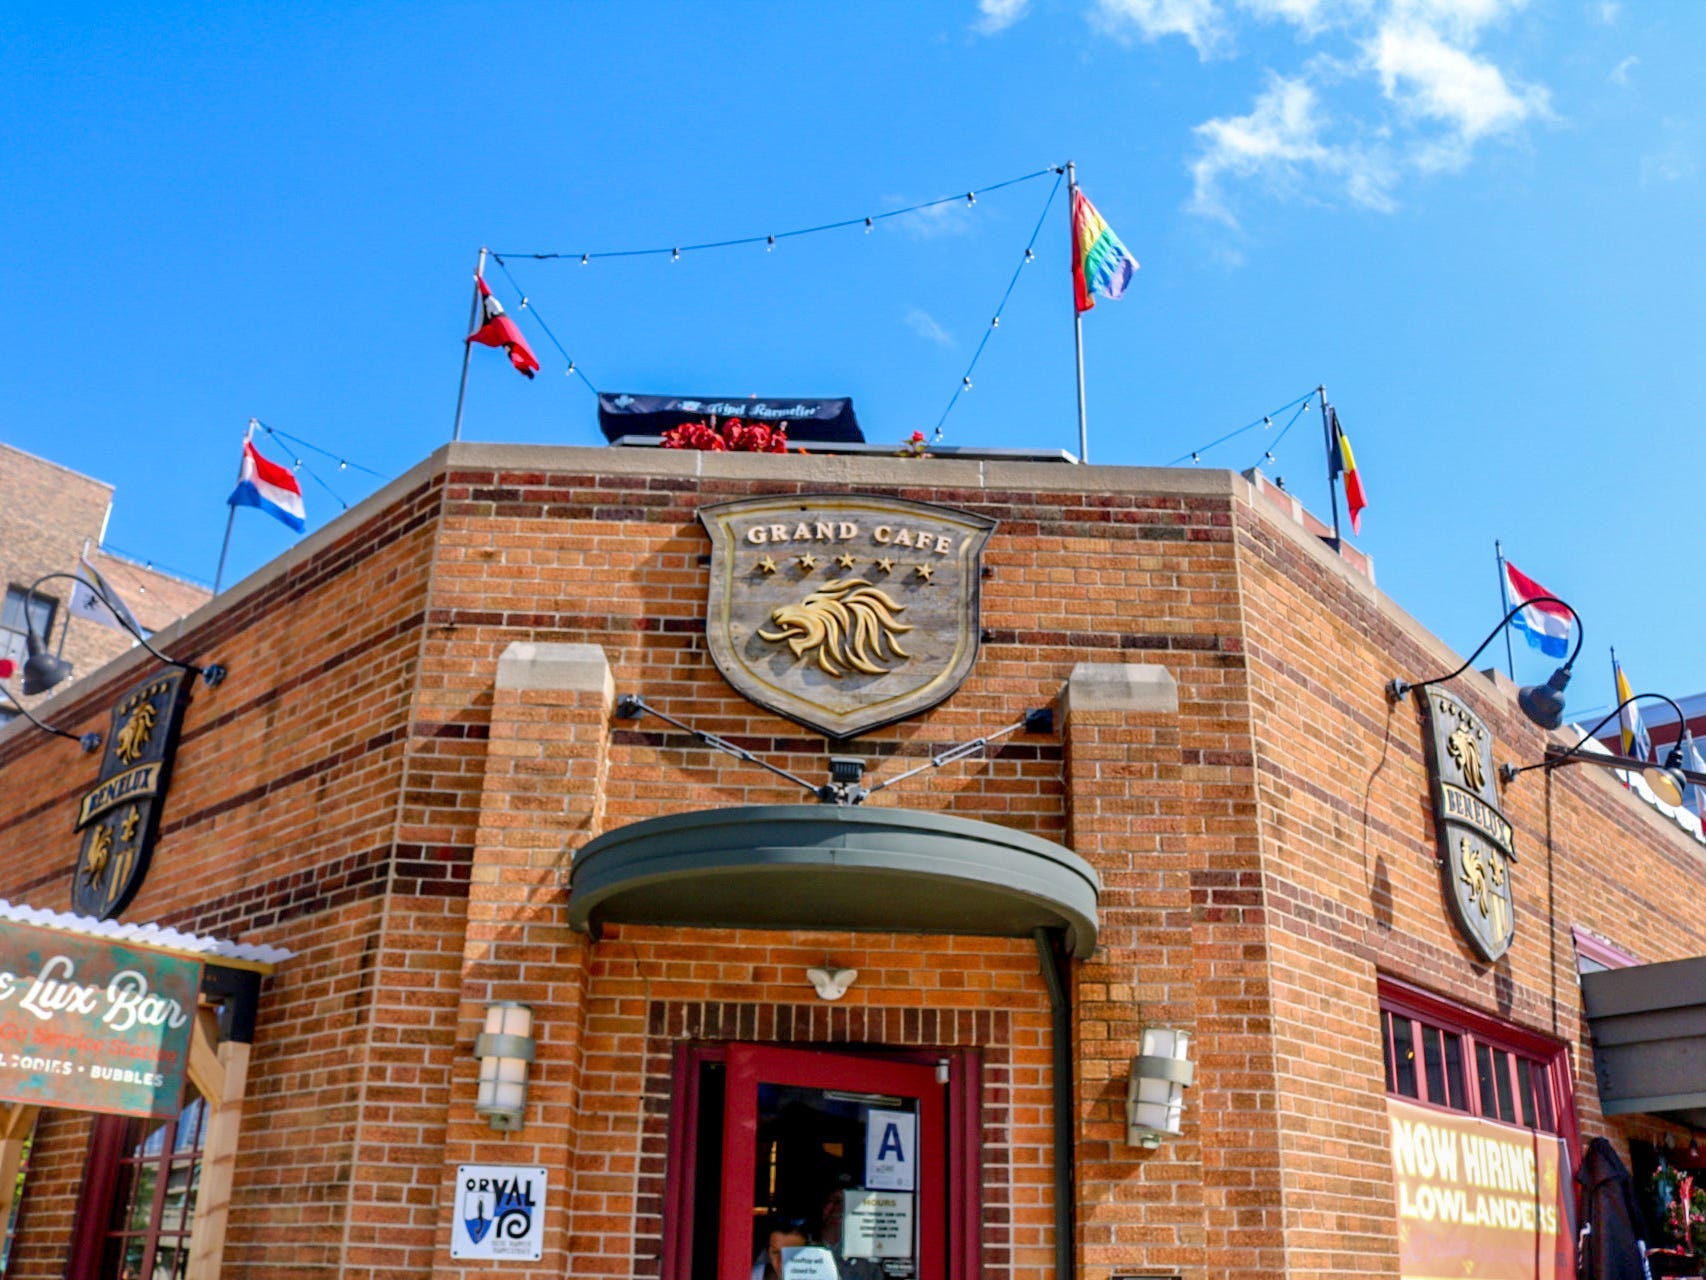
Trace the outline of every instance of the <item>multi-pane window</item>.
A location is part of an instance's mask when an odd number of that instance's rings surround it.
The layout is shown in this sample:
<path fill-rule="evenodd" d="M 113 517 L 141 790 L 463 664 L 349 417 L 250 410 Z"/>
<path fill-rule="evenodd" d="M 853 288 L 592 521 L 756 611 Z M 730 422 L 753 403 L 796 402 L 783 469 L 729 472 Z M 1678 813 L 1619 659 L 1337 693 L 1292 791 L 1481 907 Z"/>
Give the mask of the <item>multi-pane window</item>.
<path fill-rule="evenodd" d="M 199 1183 L 207 1110 L 205 1102 L 191 1089 L 184 1109 L 174 1118 L 128 1121 L 120 1152 L 101 1275 L 126 1280 L 179 1280 L 187 1270 L 196 1193 Z"/>
<path fill-rule="evenodd" d="M 0 610 L 0 658 L 9 658 L 21 666 L 27 655 L 25 637 L 32 625 L 40 637 L 47 638 L 51 633 L 57 601 L 51 596 L 30 593 L 22 587 L 9 586 Z"/>
<path fill-rule="evenodd" d="M 1559 1132 L 1559 1100 L 1567 1096 L 1564 1051 L 1517 1029 L 1499 1027 L 1468 1011 L 1454 1012 L 1433 1000 L 1420 1004 L 1395 992 L 1383 993 L 1381 1019 L 1387 1093 L 1445 1108 L 1548 1133 Z"/>

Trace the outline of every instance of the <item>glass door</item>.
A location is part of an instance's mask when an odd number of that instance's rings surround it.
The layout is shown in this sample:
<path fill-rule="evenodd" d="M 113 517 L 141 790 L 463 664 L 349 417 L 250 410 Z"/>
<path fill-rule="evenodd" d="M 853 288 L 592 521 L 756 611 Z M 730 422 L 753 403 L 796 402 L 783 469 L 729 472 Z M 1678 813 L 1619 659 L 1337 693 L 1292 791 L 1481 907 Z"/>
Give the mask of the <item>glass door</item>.
<path fill-rule="evenodd" d="M 945 1280 L 946 1162 L 943 1085 L 935 1067 L 755 1045 L 729 1047 L 724 1115 L 719 1280 Z"/>

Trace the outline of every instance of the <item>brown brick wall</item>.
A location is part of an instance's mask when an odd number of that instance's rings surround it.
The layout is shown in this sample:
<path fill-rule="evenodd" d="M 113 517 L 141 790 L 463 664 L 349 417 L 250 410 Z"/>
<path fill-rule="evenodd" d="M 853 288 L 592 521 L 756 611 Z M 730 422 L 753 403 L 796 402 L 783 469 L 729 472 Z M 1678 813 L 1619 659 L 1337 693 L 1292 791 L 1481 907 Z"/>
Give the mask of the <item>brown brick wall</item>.
<path fill-rule="evenodd" d="M 682 1041 L 738 1038 L 978 1048 L 985 1070 L 985 1273 L 1039 1280 L 1053 1268 L 1049 1003 L 1031 940 L 618 927 L 593 944 L 564 925 L 562 886 L 575 849 L 604 830 L 673 811 L 809 799 L 785 782 L 653 719 L 616 720 L 603 693 L 502 687 L 498 661 L 515 641 L 597 646 L 625 691 L 816 781 L 825 774 L 824 740 L 745 701 L 710 666 L 703 631 L 708 542 L 694 516 L 700 505 L 762 493 L 850 489 L 955 505 L 1001 521 L 987 552 L 980 661 L 957 694 L 931 711 L 834 749 L 868 757 L 874 782 L 1055 701 L 1077 662 L 1159 664 L 1177 681 L 1177 713 L 1081 713 L 880 793 L 871 802 L 978 818 L 1069 844 L 1103 876 L 1101 949 L 1073 970 L 1078 1257 L 1086 1280 L 1129 1271 L 1203 1277 L 1393 1272 L 1396 1245 L 1374 1001 L 1379 974 L 1409 979 L 1574 1045 L 1584 1131 L 1625 1132 L 1596 1115 L 1567 930 L 1579 922 L 1653 960 L 1706 951 L 1698 851 L 1598 775 L 1526 776 L 1508 796 L 1520 843 L 1517 946 L 1498 967 L 1471 963 L 1440 901 L 1418 718 L 1380 695 L 1391 674 L 1429 675 L 1456 663 L 1292 521 L 1230 476 L 928 461 L 718 457 L 458 445 L 166 637 L 186 657 L 229 664 L 225 685 L 195 691 L 151 879 L 128 914 L 296 951 L 266 984 L 225 1269 L 230 1276 L 472 1274 L 449 1260 L 451 1173 L 463 1161 L 543 1163 L 552 1171 L 546 1258 L 533 1275 L 657 1276 L 670 1055 Z M 0 732 L 0 896 L 63 909 L 75 844 L 68 819 L 94 768 L 69 742 Z M 526 1130 L 505 1139 L 473 1117 L 473 1040 L 488 1000 L 531 1002 L 541 1042 Z M 1190 1027 L 1199 1066 L 1183 1136 L 1147 1153 L 1124 1144 L 1125 1072 L 1144 1024 Z M 27 1195 L 15 1276 L 57 1276 L 87 1124 L 51 1114 Z M 55 721 L 102 731 L 112 697 L 147 668 L 135 655 L 53 700 Z M 1504 758 L 1539 759 L 1542 738 L 1517 716 L 1510 690 L 1467 676 L 1459 689 L 1488 718 Z M 842 1004 L 821 1005 L 802 972 L 830 954 L 862 975 Z"/>

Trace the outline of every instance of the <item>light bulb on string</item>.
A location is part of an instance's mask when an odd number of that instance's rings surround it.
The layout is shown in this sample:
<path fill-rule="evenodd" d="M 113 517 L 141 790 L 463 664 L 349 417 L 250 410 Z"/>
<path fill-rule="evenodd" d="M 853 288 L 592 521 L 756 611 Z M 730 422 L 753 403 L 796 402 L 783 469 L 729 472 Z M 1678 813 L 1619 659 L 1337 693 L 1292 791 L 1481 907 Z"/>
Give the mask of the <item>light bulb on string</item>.
<path fill-rule="evenodd" d="M 679 262 L 681 256 L 681 252 L 679 248 L 672 248 L 672 263 Z"/>
<path fill-rule="evenodd" d="M 998 328 L 1000 323 L 1000 317 L 996 316 L 992 318 L 991 324 L 991 328 Z"/>
<path fill-rule="evenodd" d="M 1271 428 L 1272 424 L 1271 417 L 1264 415 L 1262 422 L 1264 430 Z"/>
<path fill-rule="evenodd" d="M 771 235 L 767 237 L 766 251 L 769 252 L 773 251 L 775 244 L 775 235 Z"/>
<path fill-rule="evenodd" d="M 873 228 L 873 219 L 867 215 L 864 220 L 864 230 L 867 235 L 870 234 Z"/>
<path fill-rule="evenodd" d="M 976 204 L 976 195 L 975 191 L 969 191 L 966 195 L 966 201 L 968 206 L 972 206 Z"/>
<path fill-rule="evenodd" d="M 576 370 L 575 363 L 571 358 L 565 371 L 565 376 L 573 376 Z"/>
<path fill-rule="evenodd" d="M 1024 258 L 1024 262 L 1028 264 L 1035 260 L 1035 256 L 1033 251 L 1031 248 L 1027 247 Z"/>
<path fill-rule="evenodd" d="M 580 263 L 583 267 L 589 265 L 590 255 L 584 252 L 581 256 Z"/>
<path fill-rule="evenodd" d="M 347 460 L 340 459 L 339 464 L 339 471 L 347 470 L 348 465 Z"/>
<path fill-rule="evenodd" d="M 963 390 L 968 390 L 972 389 L 972 381 L 968 374 L 962 378 Z"/>
<path fill-rule="evenodd" d="M 522 295 L 519 304 L 519 309 L 526 309 L 529 304 L 529 300 L 526 295 Z"/>
<path fill-rule="evenodd" d="M 1264 453 L 1264 457 L 1267 462 L 1271 464 L 1275 462 L 1273 454 L 1269 451 Z"/>

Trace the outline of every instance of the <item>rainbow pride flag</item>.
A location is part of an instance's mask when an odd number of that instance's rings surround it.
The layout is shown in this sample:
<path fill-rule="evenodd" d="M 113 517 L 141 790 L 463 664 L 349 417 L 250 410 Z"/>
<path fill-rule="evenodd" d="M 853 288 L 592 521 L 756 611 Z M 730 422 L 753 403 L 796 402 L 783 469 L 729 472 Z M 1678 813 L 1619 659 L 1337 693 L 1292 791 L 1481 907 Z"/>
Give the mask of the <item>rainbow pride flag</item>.
<path fill-rule="evenodd" d="M 1092 289 L 1108 298 L 1117 300 L 1121 297 L 1140 265 L 1080 189 L 1073 192 L 1072 224 L 1073 228 L 1072 265 L 1077 312 L 1081 313 L 1094 308 Z"/>

